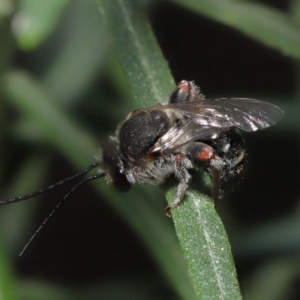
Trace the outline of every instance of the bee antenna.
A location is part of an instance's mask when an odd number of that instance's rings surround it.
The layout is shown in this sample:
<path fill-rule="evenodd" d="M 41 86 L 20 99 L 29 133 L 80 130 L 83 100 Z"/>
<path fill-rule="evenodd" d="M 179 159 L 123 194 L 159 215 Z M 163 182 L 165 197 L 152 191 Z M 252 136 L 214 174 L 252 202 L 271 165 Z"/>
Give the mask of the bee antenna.
<path fill-rule="evenodd" d="M 4 205 L 8 204 L 15 203 L 32 198 L 45 193 L 58 187 L 68 182 L 76 179 L 77 178 L 82 176 L 87 173 L 91 170 L 99 166 L 101 162 L 95 162 L 80 172 L 56 183 L 47 187 L 47 188 L 36 191 L 25 195 L 12 198 L 2 201 L 0 201 L 0 205 Z"/>
<path fill-rule="evenodd" d="M 46 224 L 49 220 L 57 211 L 61 206 L 61 205 L 65 203 L 67 199 L 71 196 L 73 192 L 83 184 L 89 181 L 95 180 L 104 176 L 105 174 L 105 172 L 101 173 L 99 173 L 95 175 L 93 175 L 84 179 L 74 186 L 64 197 L 56 206 L 45 219 L 35 232 L 31 237 L 22 250 L 19 255 L 19 257 L 21 257 L 33 240 L 41 230 Z M 86 171 L 88 169 L 87 167 Z M 90 168 L 92 165 L 89 167 Z"/>

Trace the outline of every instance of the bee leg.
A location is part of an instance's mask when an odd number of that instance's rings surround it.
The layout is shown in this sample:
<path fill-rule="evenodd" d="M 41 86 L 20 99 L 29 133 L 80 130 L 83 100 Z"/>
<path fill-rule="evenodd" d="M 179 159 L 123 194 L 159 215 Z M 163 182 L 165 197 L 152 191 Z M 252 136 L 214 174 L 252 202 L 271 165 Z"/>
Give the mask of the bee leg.
<path fill-rule="evenodd" d="M 167 206 L 164 210 L 167 217 L 171 217 L 170 210 L 178 206 L 181 202 L 185 192 L 188 187 L 188 183 L 185 179 L 181 180 L 177 188 L 176 194 L 176 198 L 175 199 L 172 203 L 171 205 Z"/>
<path fill-rule="evenodd" d="M 189 158 L 195 163 L 199 163 L 203 162 L 209 164 L 211 171 L 212 180 L 213 188 L 212 192 L 213 194 L 214 204 L 216 205 L 218 200 L 220 196 L 220 174 L 223 167 L 223 161 L 215 154 L 215 150 L 210 146 L 204 143 L 200 142 L 194 142 L 186 147 L 186 153 Z"/>
<path fill-rule="evenodd" d="M 178 171 L 176 176 L 180 181 L 176 193 L 176 197 L 172 204 L 165 208 L 165 212 L 166 216 L 171 217 L 170 211 L 181 203 L 183 197 L 185 192 L 188 187 L 188 183 L 192 176 L 188 173 L 187 169 L 193 166 L 188 166 L 182 156 L 187 156 L 192 163 L 209 163 L 215 160 L 220 161 L 216 157 L 214 149 L 210 146 L 204 143 L 200 142 L 195 142 L 184 146 L 179 149 L 180 153 L 181 154 L 177 154 L 175 159 Z M 219 185 L 215 185 L 213 193 L 217 195 L 219 194 Z M 216 169 L 216 183 L 218 182 L 217 178 L 218 170 L 217 165 L 216 167 L 212 166 L 212 169 Z"/>
<path fill-rule="evenodd" d="M 192 167 L 190 160 L 185 157 L 185 154 L 181 153 L 175 156 L 176 171 L 175 174 L 179 181 L 176 192 L 176 196 L 174 200 L 171 205 L 170 205 L 165 208 L 165 212 L 166 216 L 171 217 L 170 211 L 181 203 L 186 190 L 187 190 L 189 181 L 191 180 L 192 176 L 189 174 L 188 169 Z"/>

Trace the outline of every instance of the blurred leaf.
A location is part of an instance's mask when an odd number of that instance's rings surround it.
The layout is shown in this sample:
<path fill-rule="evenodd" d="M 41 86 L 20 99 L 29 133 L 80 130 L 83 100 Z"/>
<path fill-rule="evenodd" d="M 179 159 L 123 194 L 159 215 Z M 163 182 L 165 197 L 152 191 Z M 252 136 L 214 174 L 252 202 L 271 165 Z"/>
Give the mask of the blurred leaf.
<path fill-rule="evenodd" d="M 247 258 L 252 257 L 262 256 L 278 254 L 294 253 L 299 253 L 300 249 L 300 241 L 299 237 L 300 225 L 300 218 L 299 213 L 295 213 L 279 220 L 275 220 L 253 228 L 250 230 L 243 230 L 236 236 L 232 238 L 232 246 L 236 256 L 242 256 Z"/>
<path fill-rule="evenodd" d="M 298 257 L 291 258 L 293 257 L 286 258 L 276 259 L 269 261 L 265 264 L 256 270 L 252 277 L 252 279 L 246 288 L 244 295 L 244 300 L 275 300 L 290 299 L 290 288 L 293 283 L 295 279 L 299 275 L 300 265 L 299 255 Z"/>
<path fill-rule="evenodd" d="M 296 22 L 300 25 L 300 1 L 298 0 L 291 0 L 290 3 L 290 5 L 291 11 Z"/>
<path fill-rule="evenodd" d="M 4 250 L 4 249 L 1 242 L 0 245 L 0 299 L 7 300 L 12 300 L 16 299 L 14 280 L 8 259 L 7 255 Z"/>
<path fill-rule="evenodd" d="M 96 79 L 97 74 L 105 69 L 103 67 L 107 62 L 107 57 L 109 46 L 109 41 L 103 21 L 100 17 L 94 0 L 73 0 L 67 11 L 64 15 L 63 21 L 55 35 L 52 44 L 54 55 L 50 66 L 42 77 L 43 83 L 51 93 L 54 98 L 63 103 L 73 102 L 82 97 L 83 92 L 85 92 Z"/>
<path fill-rule="evenodd" d="M 290 15 L 285 13 L 282 13 L 277 10 L 265 5 L 248 1 L 224 0 L 172 0 L 172 1 L 190 9 L 195 12 L 199 13 L 238 30 L 269 47 L 276 49 L 287 55 L 288 55 L 300 60 L 300 28 Z"/>
<path fill-rule="evenodd" d="M 20 299 L 25 300 L 68 300 L 66 299 L 75 300 L 112 300 L 119 299 L 142 300 L 154 300 L 152 287 L 148 285 L 147 276 L 143 277 L 145 279 L 139 278 L 132 278 L 128 277 L 117 280 L 95 283 L 97 284 L 85 287 L 68 287 L 57 284 L 56 285 L 45 282 L 34 280 L 22 280 L 18 287 L 18 294 L 20 295 Z M 164 299 L 166 298 L 157 297 L 154 299 Z"/>
<path fill-rule="evenodd" d="M 45 137 L 42 130 L 39 128 L 29 119 L 25 117 L 26 118 L 21 118 L 15 121 L 15 122 L 12 127 L 11 134 L 16 140 L 29 142 L 32 143 L 36 143 L 45 141 Z"/>
<path fill-rule="evenodd" d="M 11 33 L 11 31 L 10 26 L 11 28 L 10 20 L 9 18 L 5 18 L 2 20 L 0 20 L 0 46 L 1 44 L 0 51 L 0 75 L 2 75 L 11 65 L 11 64 L 15 50 L 15 42 Z"/>
<path fill-rule="evenodd" d="M 50 0 L 46 1 L 34 0 L 19 0 L 19 10 L 14 17 L 13 22 L 13 30 L 17 38 L 20 47 L 24 50 L 31 50 L 35 48 L 41 44 L 52 32 L 55 28 L 59 19 L 61 14 L 69 2 L 68 0 Z"/>
<path fill-rule="evenodd" d="M 12 0 L 0 0 L 0 25 L 3 18 L 8 16 L 12 13 L 14 8 L 14 4 Z"/>
<path fill-rule="evenodd" d="M 35 202 L 27 203 L 23 202 L 16 205 L 9 205 L 5 207 L 1 207 L 0 216 L 0 228 L 2 228 L 1 235 L 3 241 L 8 248 L 9 248 L 11 257 L 17 257 L 28 238 L 23 236 L 25 235 L 31 227 L 32 215 L 35 206 Z M 39 188 L 43 181 L 47 166 L 45 157 L 36 154 L 25 161 L 25 163 L 21 166 L 17 175 L 14 179 L 12 184 L 8 188 L 5 193 L 1 195 L 1 200 L 3 200 L 30 192 Z M 3 230 L 4 226 L 6 230 Z"/>
<path fill-rule="evenodd" d="M 24 72 L 11 72 L 6 75 L 3 80 L 3 84 L 5 88 L 6 95 L 17 108 L 22 111 L 24 115 L 31 119 L 36 125 L 38 127 L 44 131 L 49 141 L 50 141 L 65 153 L 68 153 L 68 157 L 77 161 L 86 162 L 90 156 L 82 157 L 88 153 L 86 151 L 93 153 L 96 148 L 96 143 L 94 143 L 88 133 L 77 128 L 79 126 L 74 126 L 75 120 L 74 120 L 49 96 L 43 86 L 40 85 Z M 70 145 L 74 145 L 71 149 Z M 79 149 L 85 149 L 82 151 Z"/>
<path fill-rule="evenodd" d="M 40 282 L 36 280 L 21 280 L 18 286 L 18 291 L 19 299 L 26 300 L 66 300 L 70 299 L 71 300 L 76 300 L 81 298 L 72 296 L 73 289 L 69 289 L 64 287 L 62 287 L 57 284 L 51 284 L 47 282 Z"/>

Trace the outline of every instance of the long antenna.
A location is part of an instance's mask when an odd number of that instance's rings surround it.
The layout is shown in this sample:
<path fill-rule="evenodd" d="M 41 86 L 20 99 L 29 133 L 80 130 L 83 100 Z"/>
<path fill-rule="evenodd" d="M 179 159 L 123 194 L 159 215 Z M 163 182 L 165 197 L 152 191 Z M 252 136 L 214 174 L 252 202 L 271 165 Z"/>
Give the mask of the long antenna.
<path fill-rule="evenodd" d="M 95 180 L 104 176 L 105 175 L 104 171 L 103 173 L 99 173 L 95 175 L 93 175 L 84 179 L 74 186 L 64 197 L 56 206 L 50 213 L 42 223 L 31 237 L 22 250 L 19 255 L 20 258 L 26 250 L 27 248 L 36 236 L 41 230 L 49 220 L 57 211 L 61 206 L 61 205 L 65 203 L 72 193 L 83 184 L 89 181 Z M 91 168 L 92 164 L 91 166 L 84 170 L 87 170 L 88 168 L 93 169 Z M 75 177 L 77 175 L 76 173 Z M 49 188 L 45 189 L 48 190 L 48 189 Z"/>
<path fill-rule="evenodd" d="M 12 198 L 2 201 L 0 201 L 0 205 L 4 205 L 8 204 L 15 203 L 32 198 L 45 193 L 58 187 L 68 182 L 76 179 L 77 178 L 82 176 L 87 173 L 91 170 L 99 166 L 101 164 L 98 162 L 96 162 L 87 167 L 87 168 L 76 174 L 67 178 L 47 187 L 47 188 L 36 191 L 25 195 Z"/>

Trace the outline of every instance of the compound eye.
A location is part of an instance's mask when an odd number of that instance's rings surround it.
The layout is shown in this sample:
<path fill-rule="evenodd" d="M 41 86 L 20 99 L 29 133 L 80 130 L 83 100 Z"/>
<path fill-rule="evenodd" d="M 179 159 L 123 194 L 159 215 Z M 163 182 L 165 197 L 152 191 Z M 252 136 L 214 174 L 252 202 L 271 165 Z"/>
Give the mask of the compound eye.
<path fill-rule="evenodd" d="M 113 180 L 111 186 L 115 191 L 119 192 L 124 193 L 130 190 L 131 189 L 131 185 L 127 179 L 125 175 L 118 173 L 120 174 L 115 173 L 112 178 Z"/>
<path fill-rule="evenodd" d="M 106 177 L 108 185 L 109 185 L 115 190 L 119 192 L 126 192 L 131 189 L 131 185 L 124 173 L 124 169 L 123 162 L 120 155 L 118 151 L 118 144 L 116 140 L 110 139 L 102 144 L 102 167 L 107 173 Z"/>

